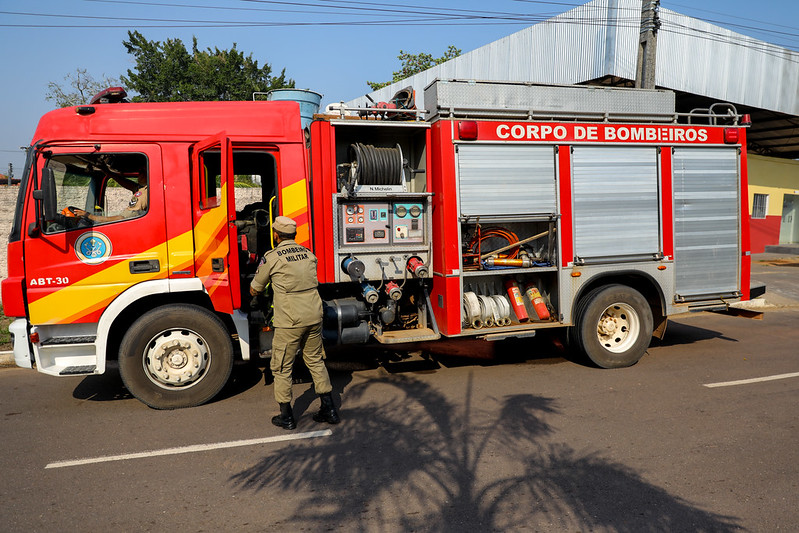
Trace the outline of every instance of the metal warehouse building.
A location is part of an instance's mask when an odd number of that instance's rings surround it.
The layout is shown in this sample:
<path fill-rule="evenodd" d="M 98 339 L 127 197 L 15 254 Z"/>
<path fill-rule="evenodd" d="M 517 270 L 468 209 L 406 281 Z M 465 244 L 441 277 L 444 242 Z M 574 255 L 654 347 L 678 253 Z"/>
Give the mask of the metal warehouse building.
<path fill-rule="evenodd" d="M 657 34 L 655 77 L 656 87 L 675 91 L 678 113 L 707 107 L 717 102 L 732 102 L 740 113 L 750 113 L 753 125 L 748 132 L 749 170 L 749 202 L 752 219 L 751 250 L 757 254 L 769 245 L 799 243 L 799 162 L 793 160 L 799 158 L 799 53 L 666 9 L 659 9 L 661 26 Z M 436 79 L 466 79 L 529 82 L 543 84 L 588 84 L 622 86 L 634 86 L 641 31 L 642 0 L 595 0 L 548 20 L 529 27 L 370 94 L 375 101 L 387 101 L 400 89 L 411 86 L 416 90 L 417 106 L 422 108 L 424 88 Z M 365 97 L 347 103 L 364 107 L 369 105 Z"/>

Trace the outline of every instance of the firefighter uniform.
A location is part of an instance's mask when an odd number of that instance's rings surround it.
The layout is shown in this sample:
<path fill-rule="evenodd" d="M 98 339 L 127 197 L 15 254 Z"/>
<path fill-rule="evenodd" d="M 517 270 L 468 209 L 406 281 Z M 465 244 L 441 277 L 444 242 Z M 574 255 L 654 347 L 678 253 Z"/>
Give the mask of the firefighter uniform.
<path fill-rule="evenodd" d="M 323 360 L 325 356 L 322 341 L 322 302 L 317 289 L 317 259 L 311 251 L 299 245 L 292 239 L 285 239 L 264 255 L 263 262 L 258 268 L 251 285 L 253 291 L 261 293 L 270 282 L 274 296 L 273 304 L 274 312 L 273 324 L 275 329 L 270 367 L 274 377 L 274 394 L 278 404 L 289 404 L 292 399 L 292 369 L 297 351 L 302 350 L 303 359 L 312 376 L 316 394 L 329 396 L 332 388 L 328 373 Z M 274 220 L 273 229 L 281 233 L 296 234 L 296 224 L 291 218 L 280 216 Z"/>
<path fill-rule="evenodd" d="M 147 211 L 148 207 L 148 187 L 145 185 L 137 188 L 123 212 L 123 218 L 130 218 L 138 216 Z"/>

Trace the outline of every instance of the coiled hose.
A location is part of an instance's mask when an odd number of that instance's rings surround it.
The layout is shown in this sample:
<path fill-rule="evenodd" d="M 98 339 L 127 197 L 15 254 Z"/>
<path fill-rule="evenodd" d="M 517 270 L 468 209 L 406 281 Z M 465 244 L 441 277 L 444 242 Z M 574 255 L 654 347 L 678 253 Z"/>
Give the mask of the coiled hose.
<path fill-rule="evenodd" d="M 483 244 L 486 240 L 499 238 L 507 241 L 510 246 L 519 242 L 519 238 L 516 234 L 501 227 L 492 227 L 480 230 L 474 236 L 468 244 L 468 248 L 472 253 L 476 253 L 485 254 L 486 252 L 481 249 Z M 501 258 L 505 258 L 512 259 L 517 257 L 520 247 L 516 246 L 505 254 L 496 254 Z"/>
<path fill-rule="evenodd" d="M 372 145 L 367 145 L 359 143 L 349 145 L 349 156 L 351 161 L 356 163 L 355 180 L 359 185 L 401 185 L 403 164 L 401 149 L 398 144 L 395 148 L 379 148 Z"/>

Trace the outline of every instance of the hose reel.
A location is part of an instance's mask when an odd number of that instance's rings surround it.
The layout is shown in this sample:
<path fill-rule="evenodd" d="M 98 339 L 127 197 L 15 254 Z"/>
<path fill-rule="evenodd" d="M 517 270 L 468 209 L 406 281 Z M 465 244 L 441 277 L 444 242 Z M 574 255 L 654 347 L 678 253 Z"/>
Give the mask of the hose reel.
<path fill-rule="evenodd" d="M 350 162 L 339 166 L 340 190 L 346 188 L 349 195 L 353 195 L 355 185 L 396 186 L 403 186 L 404 168 L 408 165 L 403 157 L 402 150 L 399 144 L 392 148 L 374 146 L 361 143 L 356 143 L 349 146 L 348 153 Z"/>

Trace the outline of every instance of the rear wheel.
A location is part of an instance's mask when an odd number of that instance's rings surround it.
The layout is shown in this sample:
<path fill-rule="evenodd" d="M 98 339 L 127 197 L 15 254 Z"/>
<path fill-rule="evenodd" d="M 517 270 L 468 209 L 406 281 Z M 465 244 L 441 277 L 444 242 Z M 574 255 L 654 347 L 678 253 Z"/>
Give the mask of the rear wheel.
<path fill-rule="evenodd" d="M 631 366 L 640 360 L 650 343 L 653 330 L 653 322 L 651 310 L 646 300 L 638 291 L 623 285 L 610 285 L 595 289 L 583 298 L 578 305 L 572 335 L 576 347 L 598 366 L 604 368 L 617 368 Z"/>
<path fill-rule="evenodd" d="M 149 406 L 158 409 L 174 409 L 199 405 L 212 399 L 224 386 L 231 373 L 233 361 L 233 349 L 230 336 L 224 325 L 213 313 L 199 306 L 176 304 L 157 308 L 145 314 L 133 323 L 124 336 L 120 346 L 119 359 L 120 374 L 127 389 L 138 399 Z"/>

